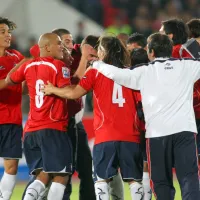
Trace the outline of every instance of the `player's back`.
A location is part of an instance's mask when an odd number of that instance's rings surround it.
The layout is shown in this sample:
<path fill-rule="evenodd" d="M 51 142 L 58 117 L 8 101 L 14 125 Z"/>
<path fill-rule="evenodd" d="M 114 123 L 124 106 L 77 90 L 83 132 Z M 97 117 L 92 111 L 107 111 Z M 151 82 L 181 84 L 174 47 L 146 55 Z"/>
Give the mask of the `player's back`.
<path fill-rule="evenodd" d="M 30 109 L 28 121 L 26 128 L 29 129 L 25 131 L 31 131 L 40 129 L 45 128 L 51 128 L 61 130 L 65 130 L 67 125 L 67 113 L 65 100 L 54 96 L 44 96 L 43 92 L 40 91 L 41 87 L 49 81 L 54 85 L 58 87 L 62 87 L 69 84 L 69 80 L 67 68 L 65 66 L 63 62 L 54 59 L 50 57 L 43 58 L 37 58 L 30 61 L 24 68 L 24 73 L 28 88 L 29 92 L 30 100 Z"/>
<path fill-rule="evenodd" d="M 0 124 L 5 124 L 9 123 L 18 124 L 20 125 L 22 123 L 21 106 L 21 101 L 22 91 L 21 84 L 20 84 L 13 86 L 9 86 L 6 88 L 0 91 L 0 116 L 2 116 L 0 120 Z M 21 53 L 15 50 L 9 49 L 11 50 L 6 50 L 6 52 L 5 56 L 0 57 L 0 79 L 5 79 L 7 75 L 15 66 L 18 63 L 24 58 Z"/>
<path fill-rule="evenodd" d="M 107 141 L 122 141 L 139 142 L 139 132 L 137 128 L 138 120 L 136 112 L 136 107 L 133 96 L 133 91 L 127 88 L 120 86 L 96 71 L 95 69 L 92 69 L 86 73 L 81 82 L 80 85 L 87 89 L 87 82 L 89 78 L 89 82 L 93 82 L 93 90 L 94 112 L 94 118 L 95 140 L 95 144 Z"/>

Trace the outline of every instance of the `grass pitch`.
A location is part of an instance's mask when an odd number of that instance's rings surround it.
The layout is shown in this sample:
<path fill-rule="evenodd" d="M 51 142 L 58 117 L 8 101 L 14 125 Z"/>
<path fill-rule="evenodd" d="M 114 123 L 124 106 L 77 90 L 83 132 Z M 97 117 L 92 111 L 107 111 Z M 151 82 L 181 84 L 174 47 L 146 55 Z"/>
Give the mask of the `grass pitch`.
<path fill-rule="evenodd" d="M 20 184 L 16 185 L 13 195 L 11 199 L 12 200 L 21 200 L 22 198 L 22 194 L 26 185 L 24 184 Z M 73 184 L 73 190 L 72 195 L 70 199 L 73 200 L 78 200 L 78 192 L 79 188 L 78 190 L 79 185 L 77 181 L 76 180 Z M 176 193 L 175 200 L 181 200 L 181 195 L 179 186 L 177 181 L 175 181 L 174 184 L 176 189 Z M 131 198 L 128 185 L 129 184 L 125 184 L 125 200 L 131 200 Z M 152 199 L 155 200 L 155 198 Z"/>

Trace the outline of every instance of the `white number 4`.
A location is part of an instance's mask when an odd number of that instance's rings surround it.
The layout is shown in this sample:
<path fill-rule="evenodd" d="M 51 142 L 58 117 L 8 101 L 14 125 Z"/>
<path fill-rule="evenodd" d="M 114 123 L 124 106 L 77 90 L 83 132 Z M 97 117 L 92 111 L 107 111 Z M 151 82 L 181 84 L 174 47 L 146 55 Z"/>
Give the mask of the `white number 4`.
<path fill-rule="evenodd" d="M 43 92 L 40 91 L 41 85 L 45 84 L 44 83 L 43 80 L 40 79 L 36 81 L 35 89 L 36 89 L 35 103 L 37 108 L 41 108 L 42 104 L 43 106 L 44 98 L 43 100 L 44 96 Z"/>
<path fill-rule="evenodd" d="M 125 98 L 123 98 L 122 86 L 117 84 L 118 83 L 114 83 L 112 98 L 112 103 L 114 104 L 118 104 L 119 107 L 123 107 L 123 105 L 125 102 Z"/>

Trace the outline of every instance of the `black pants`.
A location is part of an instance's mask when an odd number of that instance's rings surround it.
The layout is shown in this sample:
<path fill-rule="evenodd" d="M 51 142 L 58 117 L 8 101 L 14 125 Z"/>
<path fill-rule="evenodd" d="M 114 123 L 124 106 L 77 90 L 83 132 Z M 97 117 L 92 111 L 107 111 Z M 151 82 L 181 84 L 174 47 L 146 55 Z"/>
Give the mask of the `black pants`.
<path fill-rule="evenodd" d="M 149 166 L 151 181 L 151 186 L 155 196 L 157 200 L 174 200 L 175 190 L 173 184 L 173 179 L 172 168 L 175 167 L 178 180 L 181 189 L 182 199 L 185 200 L 196 200 L 200 199 L 200 189 L 198 173 L 198 163 L 196 141 L 196 134 L 189 132 L 182 132 L 171 135 L 162 137 L 152 138 L 147 139 L 147 154 Z"/>
<path fill-rule="evenodd" d="M 68 130 L 68 134 L 71 139 L 73 148 L 74 162 L 74 170 L 78 172 L 78 176 L 80 180 L 79 193 L 79 200 L 96 200 L 94 188 L 94 183 L 92 177 L 92 158 L 90 150 L 88 144 L 87 134 L 86 133 L 83 125 L 81 121 L 75 126 L 70 126 Z M 72 191 L 71 181 L 67 186 L 66 189 L 63 200 L 69 200 L 69 197 Z"/>

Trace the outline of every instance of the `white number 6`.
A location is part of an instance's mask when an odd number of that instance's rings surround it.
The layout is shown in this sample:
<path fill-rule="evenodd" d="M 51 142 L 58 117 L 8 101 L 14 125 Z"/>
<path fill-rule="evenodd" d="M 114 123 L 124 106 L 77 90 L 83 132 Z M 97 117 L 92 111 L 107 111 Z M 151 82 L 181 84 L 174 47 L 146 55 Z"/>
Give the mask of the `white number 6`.
<path fill-rule="evenodd" d="M 123 98 L 122 86 L 117 84 L 118 83 L 114 83 L 113 90 L 112 99 L 112 103 L 117 104 L 118 104 L 119 107 L 123 107 L 123 105 L 125 102 L 125 98 Z"/>
<path fill-rule="evenodd" d="M 43 106 L 44 98 L 43 100 L 44 95 L 43 92 L 40 91 L 41 85 L 45 84 L 44 83 L 43 80 L 40 79 L 36 81 L 36 86 L 35 87 L 36 91 L 35 102 L 37 108 L 41 108 L 42 104 Z"/>

